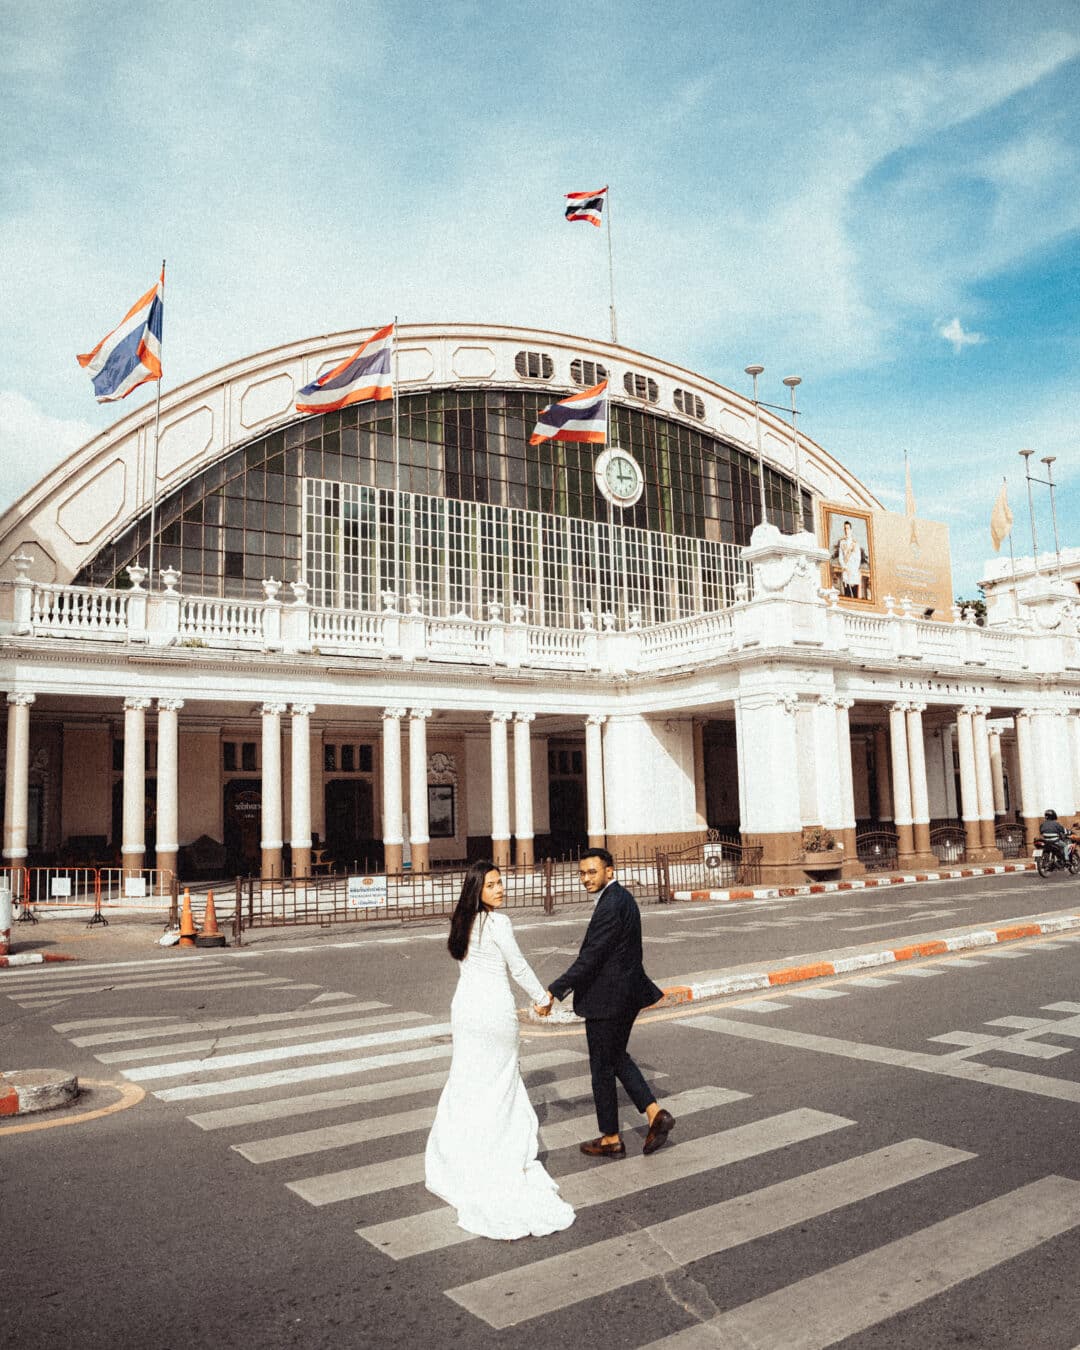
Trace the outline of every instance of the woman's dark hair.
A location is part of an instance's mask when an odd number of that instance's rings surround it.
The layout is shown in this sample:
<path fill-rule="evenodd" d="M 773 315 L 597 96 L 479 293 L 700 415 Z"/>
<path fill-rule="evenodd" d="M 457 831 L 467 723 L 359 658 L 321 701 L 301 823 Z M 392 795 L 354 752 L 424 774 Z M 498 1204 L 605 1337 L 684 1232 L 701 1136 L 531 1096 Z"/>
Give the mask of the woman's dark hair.
<path fill-rule="evenodd" d="M 453 958 L 460 961 L 466 956 L 473 923 L 478 913 L 489 913 L 491 908 L 482 901 L 483 886 L 488 873 L 499 870 L 491 860 L 479 860 L 471 864 L 466 874 L 458 900 L 452 915 L 448 949 Z"/>

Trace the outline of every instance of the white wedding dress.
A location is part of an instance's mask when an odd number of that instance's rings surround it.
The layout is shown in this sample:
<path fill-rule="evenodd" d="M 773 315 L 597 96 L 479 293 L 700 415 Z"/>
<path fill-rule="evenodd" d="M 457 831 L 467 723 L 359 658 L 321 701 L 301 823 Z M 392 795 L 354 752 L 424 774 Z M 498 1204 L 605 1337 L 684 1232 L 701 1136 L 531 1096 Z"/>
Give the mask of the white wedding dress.
<path fill-rule="evenodd" d="M 545 1001 L 547 995 L 517 946 L 509 918 L 494 910 L 475 918 L 466 957 L 460 962 L 458 985 L 451 1006 L 453 1049 L 448 1081 L 441 1096 L 425 1153 L 426 1188 L 457 1210 L 457 1225 L 473 1234 L 502 1240 L 545 1235 L 570 1227 L 576 1217 L 573 1208 L 559 1197 L 558 1188 L 538 1159 L 538 1120 L 520 1076 L 518 1060 L 518 1024 L 508 971 L 533 1002 Z"/>

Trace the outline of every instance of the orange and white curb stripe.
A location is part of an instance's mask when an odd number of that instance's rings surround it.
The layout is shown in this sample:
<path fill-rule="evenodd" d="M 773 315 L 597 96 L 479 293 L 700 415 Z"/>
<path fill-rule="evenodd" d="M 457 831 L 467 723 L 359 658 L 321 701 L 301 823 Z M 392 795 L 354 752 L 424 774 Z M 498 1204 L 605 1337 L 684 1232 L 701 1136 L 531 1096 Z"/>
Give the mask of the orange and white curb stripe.
<path fill-rule="evenodd" d="M 913 959 L 935 956 L 996 945 L 1020 939 L 1080 929 L 1080 915 L 1070 915 L 1044 920 L 1009 924 L 999 928 L 976 930 L 957 935 L 841 958 L 759 972 L 723 975 L 686 986 L 677 986 L 670 991 L 672 1003 L 690 1002 L 736 993 L 761 990 L 893 964 Z M 669 991 L 665 990 L 665 1004 Z"/>
<path fill-rule="evenodd" d="M 55 953 L 20 953 L 0 956 L 0 968 L 11 966 L 19 966 L 35 964 L 61 962 L 76 960 L 74 956 Z"/>
<path fill-rule="evenodd" d="M 691 890 L 673 891 L 672 898 L 677 901 L 741 901 L 759 899 L 772 899 L 843 892 L 933 881 L 1000 875 L 1034 870 L 1034 862 L 1027 862 L 978 867 L 862 878 L 840 881 L 809 883 L 801 886 L 757 888 L 734 888 L 711 890 Z"/>

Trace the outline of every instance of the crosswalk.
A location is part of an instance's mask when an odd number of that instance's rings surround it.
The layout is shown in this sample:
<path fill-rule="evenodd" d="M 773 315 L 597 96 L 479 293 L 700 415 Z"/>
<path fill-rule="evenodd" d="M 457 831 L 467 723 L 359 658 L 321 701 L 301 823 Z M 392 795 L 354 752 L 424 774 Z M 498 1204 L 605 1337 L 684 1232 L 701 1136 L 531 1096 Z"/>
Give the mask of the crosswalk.
<path fill-rule="evenodd" d="M 524 1042 L 521 1068 L 541 1119 L 541 1141 L 547 1166 L 579 1216 L 573 1228 L 547 1239 L 497 1244 L 466 1234 L 424 1188 L 423 1148 L 451 1055 L 449 1024 L 427 1013 L 271 977 L 306 996 L 304 1006 L 266 1012 L 129 1015 L 113 1000 L 114 1015 L 55 1020 L 53 1029 L 77 1048 L 162 1101 L 176 1103 L 193 1127 L 280 1183 L 291 1199 L 348 1219 L 361 1255 L 391 1271 L 407 1262 L 423 1263 L 408 1279 L 432 1281 L 434 1293 L 495 1332 L 579 1313 L 591 1324 L 693 1268 L 709 1295 L 696 1303 L 659 1299 L 661 1339 L 619 1341 L 646 1350 L 715 1350 L 716 1345 L 827 1347 L 924 1304 L 1080 1227 L 1080 1181 L 1049 1174 L 1010 1190 L 994 1184 L 990 1165 L 974 1189 L 961 1180 L 981 1161 L 976 1153 L 924 1137 L 882 1140 L 882 1126 L 806 1105 L 765 1110 L 749 1084 L 663 1082 L 663 1100 L 680 1122 L 670 1146 L 646 1159 L 634 1145 L 619 1163 L 585 1164 L 576 1144 L 595 1132 L 586 1049 L 577 1036 Z M 81 992 L 172 988 L 177 966 L 125 963 L 73 972 L 27 972 L 5 993 L 26 1008 Z M 804 1277 L 779 1280 L 769 1293 L 739 1301 L 708 1264 L 771 1241 L 802 1244 Z M 813 1226 L 838 1215 L 852 1216 L 851 1243 L 833 1265 Z M 212 991 L 240 977 L 234 965 L 209 961 L 182 976 Z M 1048 1016 L 997 1019 L 997 1033 L 1031 1038 L 1063 1021 Z M 1080 1038 L 1080 1005 L 1060 1004 L 1046 1010 L 1059 1015 Z M 243 971 L 246 986 L 265 987 L 270 977 L 252 966 Z M 907 1207 L 896 1198 L 922 1185 L 921 1200 Z M 877 1246 L 873 1237 L 878 1212 L 888 1220 Z M 468 1261 L 454 1258 L 454 1249 L 468 1247 Z M 641 1130 L 636 1114 L 623 1127 Z"/>

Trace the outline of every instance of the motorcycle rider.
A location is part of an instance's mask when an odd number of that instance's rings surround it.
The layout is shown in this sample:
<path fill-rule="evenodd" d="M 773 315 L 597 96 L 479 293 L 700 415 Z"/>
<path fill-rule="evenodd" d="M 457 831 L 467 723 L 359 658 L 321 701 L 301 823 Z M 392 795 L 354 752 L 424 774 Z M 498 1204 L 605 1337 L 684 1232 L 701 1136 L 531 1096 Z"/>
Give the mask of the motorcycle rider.
<path fill-rule="evenodd" d="M 1044 846 L 1053 852 L 1063 868 L 1067 866 L 1066 842 L 1069 837 L 1069 832 L 1058 819 L 1056 811 L 1049 809 L 1044 812 L 1044 818 L 1040 827 L 1040 833 Z"/>

